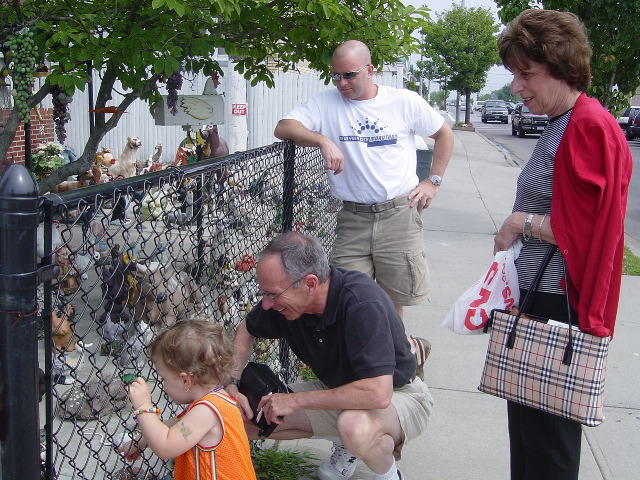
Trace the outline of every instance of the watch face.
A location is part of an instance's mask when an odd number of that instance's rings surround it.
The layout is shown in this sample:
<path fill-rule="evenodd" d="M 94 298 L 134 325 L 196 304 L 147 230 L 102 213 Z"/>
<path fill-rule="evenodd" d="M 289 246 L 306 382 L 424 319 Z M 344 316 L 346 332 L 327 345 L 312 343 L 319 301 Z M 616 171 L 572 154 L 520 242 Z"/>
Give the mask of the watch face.
<path fill-rule="evenodd" d="M 440 176 L 436 175 L 433 175 L 429 177 L 429 180 L 436 186 L 440 186 L 442 182 L 442 180 Z"/>

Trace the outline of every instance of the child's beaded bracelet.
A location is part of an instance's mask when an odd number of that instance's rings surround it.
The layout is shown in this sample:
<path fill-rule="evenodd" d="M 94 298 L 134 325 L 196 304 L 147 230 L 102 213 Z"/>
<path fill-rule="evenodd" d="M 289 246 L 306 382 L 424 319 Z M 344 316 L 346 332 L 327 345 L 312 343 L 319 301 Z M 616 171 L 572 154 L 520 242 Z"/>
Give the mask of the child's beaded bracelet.
<path fill-rule="evenodd" d="M 143 409 L 138 409 L 134 411 L 133 410 L 132 416 L 133 420 L 137 422 L 137 416 L 143 413 L 154 413 L 158 415 L 162 413 L 160 409 L 155 407 L 151 408 Z"/>

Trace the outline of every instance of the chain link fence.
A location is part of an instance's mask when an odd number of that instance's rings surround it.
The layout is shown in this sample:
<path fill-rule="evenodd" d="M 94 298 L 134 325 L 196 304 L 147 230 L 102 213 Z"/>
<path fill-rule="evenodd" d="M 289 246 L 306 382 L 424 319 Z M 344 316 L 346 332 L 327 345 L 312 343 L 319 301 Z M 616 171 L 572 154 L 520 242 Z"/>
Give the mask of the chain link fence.
<path fill-rule="evenodd" d="M 242 318 L 260 299 L 255 273 L 255 256 L 275 234 L 289 229 L 318 236 L 328 253 L 334 240 L 335 214 L 342 204 L 329 194 L 323 162 L 318 150 L 295 147 L 289 143 L 279 143 L 260 149 L 81 189 L 58 195 L 47 194 L 41 205 L 42 223 L 38 230 L 38 257 L 59 264 L 59 276 L 39 287 L 40 318 L 39 363 L 42 373 L 44 398 L 39 405 L 45 479 L 171 479 L 171 464 L 146 451 L 143 459 L 130 464 L 114 450 L 119 444 L 137 434 L 125 386 L 139 375 L 148 380 L 154 400 L 166 419 L 180 410 L 162 391 L 160 381 L 146 355 L 146 347 L 158 330 L 186 318 L 203 317 L 223 325 L 231 335 Z M 277 341 L 256 340 L 253 359 L 267 363 L 289 383 L 299 376 L 301 366 L 285 345 Z"/>

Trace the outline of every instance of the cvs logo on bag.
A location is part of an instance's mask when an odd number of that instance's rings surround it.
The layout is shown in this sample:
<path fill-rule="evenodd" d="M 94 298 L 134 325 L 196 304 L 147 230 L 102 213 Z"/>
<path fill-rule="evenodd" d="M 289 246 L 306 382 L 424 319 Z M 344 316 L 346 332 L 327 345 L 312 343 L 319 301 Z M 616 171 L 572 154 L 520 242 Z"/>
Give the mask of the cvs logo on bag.
<path fill-rule="evenodd" d="M 506 265 L 503 264 L 500 276 L 502 282 L 493 282 L 499 270 L 499 263 L 494 261 L 485 276 L 484 280 L 476 298 L 469 303 L 469 307 L 466 313 L 464 324 L 467 329 L 472 330 L 482 329 L 488 320 L 488 314 L 486 308 L 488 305 L 492 309 L 498 306 L 490 304 L 489 300 L 493 291 L 498 287 L 502 286 L 501 295 L 503 300 L 499 308 L 507 310 L 510 310 L 515 303 L 515 299 L 513 298 L 512 291 L 507 282 Z"/>
<path fill-rule="evenodd" d="M 493 309 L 509 310 L 519 302 L 518 274 L 515 265 L 515 260 L 519 254 L 522 244 L 518 239 L 507 251 L 500 251 L 495 254 L 494 259 L 487 272 L 458 298 L 443 321 L 442 325 L 458 334 L 466 334 L 470 333 L 479 334 L 488 320 L 489 314 Z"/>
<path fill-rule="evenodd" d="M 492 291 L 489 288 L 494 278 L 498 272 L 498 262 L 494 261 L 487 272 L 483 281 L 477 297 L 469 303 L 469 307 L 466 313 L 464 324 L 467 329 L 474 330 L 482 328 L 489 318 L 486 311 L 483 307 L 488 301 Z M 473 319 L 480 320 L 477 324 L 472 322 Z"/>

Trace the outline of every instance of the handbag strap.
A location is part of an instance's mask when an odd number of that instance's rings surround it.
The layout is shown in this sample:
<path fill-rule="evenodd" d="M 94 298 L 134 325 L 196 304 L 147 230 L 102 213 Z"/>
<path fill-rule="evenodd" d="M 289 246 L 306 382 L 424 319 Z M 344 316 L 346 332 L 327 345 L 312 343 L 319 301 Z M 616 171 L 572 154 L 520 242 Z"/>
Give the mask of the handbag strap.
<path fill-rule="evenodd" d="M 512 328 L 507 337 L 506 345 L 510 350 L 514 347 L 516 335 L 516 328 L 520 318 L 530 307 L 544 272 L 554 254 L 558 248 L 556 244 L 550 244 L 540 265 L 533 279 L 530 287 L 525 297 L 518 310 Z M 563 354 L 563 359 L 562 363 L 570 366 L 573 353 L 571 311 L 568 292 L 568 281 L 566 271 L 566 265 L 563 258 L 562 264 L 565 283 L 565 294 L 567 302 L 568 322 L 568 334 L 569 338 Z"/>
<path fill-rule="evenodd" d="M 557 250 L 557 245 L 550 244 L 540 265 L 539 266 L 525 297 L 519 308 L 519 312 L 524 312 L 528 310 L 533 302 L 534 297 L 544 272 L 551 259 Z"/>

